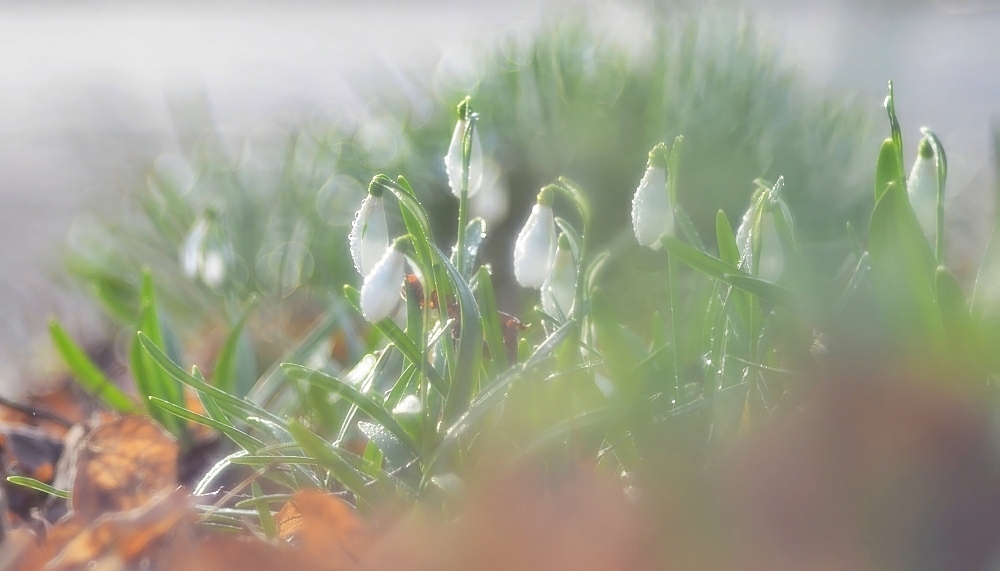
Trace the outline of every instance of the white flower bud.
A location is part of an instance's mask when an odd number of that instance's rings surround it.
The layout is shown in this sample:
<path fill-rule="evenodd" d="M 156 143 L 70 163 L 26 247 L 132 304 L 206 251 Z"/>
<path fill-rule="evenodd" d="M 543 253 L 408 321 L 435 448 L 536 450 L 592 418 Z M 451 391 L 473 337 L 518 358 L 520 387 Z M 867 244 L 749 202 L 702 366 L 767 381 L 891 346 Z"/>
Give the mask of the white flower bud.
<path fill-rule="evenodd" d="M 202 263 L 203 247 L 208 231 L 208 221 L 204 218 L 200 218 L 185 237 L 180 254 L 182 272 L 189 278 L 193 278 L 197 276 Z"/>
<path fill-rule="evenodd" d="M 757 276 L 765 281 L 776 282 L 781 275 L 784 265 L 784 251 L 776 229 L 773 212 L 769 211 L 764 213 L 761 222 L 761 240 L 760 257 L 757 267 Z"/>
<path fill-rule="evenodd" d="M 524 226 L 516 239 L 514 251 L 514 271 L 517 282 L 523 287 L 540 288 L 549 274 L 554 260 L 556 245 L 556 232 L 553 213 L 551 205 L 536 203 L 533 208 Z"/>
<path fill-rule="evenodd" d="M 736 236 L 736 240 L 740 255 L 740 267 L 745 270 L 764 280 L 774 282 L 782 275 L 785 258 L 784 247 L 778 234 L 775 219 L 774 211 L 780 208 L 786 220 L 790 222 L 791 214 L 780 195 L 780 190 L 784 183 L 780 180 L 774 187 L 754 195 L 750 206 L 744 215 Z"/>
<path fill-rule="evenodd" d="M 661 143 L 650 152 L 648 165 L 635 193 L 632 204 L 632 222 L 634 233 L 640 245 L 658 249 L 660 237 L 673 233 L 674 216 L 668 189 L 668 173 L 666 167 L 665 147 Z"/>
<path fill-rule="evenodd" d="M 405 257 L 394 247 L 390 247 L 364 280 L 360 295 L 362 313 L 368 321 L 374 323 L 382 320 L 394 314 L 401 300 L 401 293 L 405 276 Z"/>
<path fill-rule="evenodd" d="M 932 246 L 936 241 L 937 223 L 937 169 L 931 145 L 926 138 L 921 141 L 916 159 L 912 167 L 907 183 L 907 190 L 910 202 L 921 228 Z"/>
<path fill-rule="evenodd" d="M 389 246 L 388 232 L 385 213 L 384 198 L 370 193 L 364 200 L 354 219 L 349 237 L 350 250 L 355 267 L 362 276 L 367 276 L 373 269 L 376 264 L 383 256 Z"/>
<path fill-rule="evenodd" d="M 190 278 L 198 278 L 213 291 L 219 292 L 222 287 L 233 264 L 235 255 L 218 222 L 218 213 L 209 207 L 196 222 L 185 238 L 180 251 L 180 263 L 183 274 Z"/>
<path fill-rule="evenodd" d="M 460 197 L 460 192 L 463 174 L 463 143 L 465 131 L 469 121 L 461 118 L 457 123 L 444 161 L 449 184 L 452 192 L 456 197 Z M 483 181 L 484 161 L 482 146 L 479 139 L 478 131 L 474 129 L 472 135 L 471 153 L 469 167 L 468 196 L 472 197 L 480 190 Z"/>
<path fill-rule="evenodd" d="M 563 234 L 560 238 L 552 269 L 541 288 L 541 299 L 543 310 L 550 315 L 562 320 L 569 316 L 575 300 L 577 272 L 572 252 L 567 238 Z"/>

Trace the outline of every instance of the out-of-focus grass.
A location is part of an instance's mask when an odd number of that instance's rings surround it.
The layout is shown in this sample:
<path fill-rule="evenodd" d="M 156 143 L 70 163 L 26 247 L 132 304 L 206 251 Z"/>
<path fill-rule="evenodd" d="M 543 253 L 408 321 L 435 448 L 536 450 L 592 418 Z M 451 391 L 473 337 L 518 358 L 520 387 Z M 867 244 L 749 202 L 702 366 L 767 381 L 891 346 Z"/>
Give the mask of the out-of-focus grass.
<path fill-rule="evenodd" d="M 254 469 L 254 493 L 204 517 L 204 522 L 264 535 L 275 534 L 269 499 L 310 487 L 343 494 L 366 516 L 418 506 L 449 517 L 468 484 L 489 476 L 507 459 L 534 467 L 547 494 L 581 466 L 609 475 L 657 519 L 649 536 L 669 542 L 680 562 L 732 559 L 753 568 L 884 568 L 883 561 L 984 559 L 992 543 L 962 532 L 945 545 L 925 541 L 968 521 L 1000 526 L 994 503 L 969 501 L 1000 479 L 988 451 L 987 409 L 995 408 L 1000 318 L 995 310 L 999 233 L 995 231 L 970 300 L 943 259 L 947 155 L 931 129 L 923 130 L 923 166 L 908 178 L 892 86 L 885 101 L 890 135 L 880 146 L 867 144 L 865 114 L 816 101 L 755 42 L 751 31 L 717 15 L 680 16 L 661 20 L 637 53 L 596 32 L 583 18 L 560 20 L 533 37 L 507 34 L 484 52 L 484 65 L 461 82 L 440 68 L 432 93 L 417 91 L 377 99 L 365 120 L 343 123 L 310 122 L 281 145 L 273 169 L 226 156 L 215 139 L 191 154 L 194 177 L 177 184 L 178 169 L 157 169 L 150 189 L 136 194 L 140 215 L 105 235 L 104 250 L 81 251 L 77 266 L 129 328 L 131 369 L 147 411 L 191 450 L 190 421 L 225 434 L 233 451 L 204 474 L 194 494 L 222 486 L 234 465 Z M 488 233 L 494 271 L 478 264 L 480 219 L 462 228 L 468 189 L 460 191 L 459 219 L 441 167 L 461 86 L 473 91 L 473 123 L 510 194 L 510 214 Z M 497 311 L 496 292 L 503 292 L 511 229 L 521 227 L 530 198 L 550 215 L 533 252 L 541 266 L 558 231 L 575 257 L 571 309 L 555 317 L 541 308 L 516 312 L 528 327 Z M 345 226 L 372 171 L 370 194 L 393 212 L 389 233 L 370 243 L 386 251 L 358 293 L 347 253 Z M 626 214 L 651 146 L 682 133 L 649 164 L 660 195 L 643 206 L 676 221 L 645 248 L 636 247 Z M 176 324 L 201 322 L 207 309 L 229 317 L 231 326 L 207 378 L 176 345 Z M 70 341 L 62 350 L 89 390 L 119 410 L 132 410 L 131 397 L 113 391 Z M 259 319 L 258 339 L 279 330 L 301 339 L 280 361 L 256 356 L 243 331 L 248 311 Z M 302 336 L 279 313 L 289 306 L 321 319 Z M 457 230 L 465 232 L 467 251 L 445 254 Z M 462 168 L 472 172 L 472 131 L 466 131 Z M 925 224 L 929 211 L 938 231 L 931 239 Z M 188 405 L 187 394 L 197 394 L 203 411 Z M 259 377 L 247 363 L 272 365 Z M 265 297 L 260 311 L 248 299 L 255 293 Z M 379 296 L 373 317 L 365 296 Z M 406 263 L 419 278 L 404 279 Z"/>
<path fill-rule="evenodd" d="M 493 263 L 503 306 L 512 306 L 508 268 L 511 240 L 538 188 L 560 174 L 587 181 L 596 214 L 592 241 L 626 246 L 629 202 L 648 147 L 682 132 L 689 138 L 681 161 L 680 200 L 704 236 L 711 236 L 717 209 L 722 208 L 732 220 L 744 209 L 757 177 L 785 176 L 788 199 L 808 242 L 836 256 L 847 246 L 832 239 L 847 219 L 858 223 L 871 176 L 858 168 L 858 154 L 870 149 L 866 115 L 855 106 L 806 89 L 744 18 L 719 11 L 655 13 L 627 39 L 613 34 L 584 12 L 560 13 L 529 30 L 513 29 L 470 49 L 467 60 L 443 59 L 433 79 L 398 82 L 379 76 L 358 91 L 370 98 L 365 109 L 317 110 L 308 122 L 281 135 L 226 147 L 210 125 L 181 125 L 179 131 L 201 135 L 182 137 L 183 159 L 160 160 L 151 171 L 148 187 L 133 190 L 123 214 L 106 218 L 100 228 L 74 235 L 69 265 L 121 321 L 134 321 L 138 307 L 139 267 L 151 266 L 164 303 L 185 327 L 209 315 L 234 315 L 234 303 L 257 291 L 269 301 L 292 295 L 299 300 L 334 290 L 350 273 L 346 255 L 345 229 L 366 181 L 376 172 L 405 172 L 434 219 L 439 239 L 454 235 L 455 204 L 449 199 L 441 161 L 452 125 L 454 103 L 470 90 L 480 115 L 484 145 L 494 164 L 491 178 L 509 194 L 509 207 L 490 222 L 485 258 Z M 207 209 L 217 212 L 204 247 L 220 249 L 227 266 L 224 281 L 212 289 L 181 276 L 178 260 L 185 238 Z M 663 296 L 657 275 L 633 271 L 629 262 L 608 275 L 642 303 L 614 304 L 638 319 Z"/>

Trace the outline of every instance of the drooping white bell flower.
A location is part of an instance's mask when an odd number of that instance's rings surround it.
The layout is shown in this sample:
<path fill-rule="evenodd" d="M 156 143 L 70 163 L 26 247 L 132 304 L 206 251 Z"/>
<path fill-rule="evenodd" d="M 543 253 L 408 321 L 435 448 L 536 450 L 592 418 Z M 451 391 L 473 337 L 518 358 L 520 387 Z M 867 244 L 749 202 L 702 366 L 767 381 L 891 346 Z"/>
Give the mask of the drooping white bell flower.
<path fill-rule="evenodd" d="M 194 278 L 198 275 L 202 261 L 203 249 L 204 244 L 208 231 L 208 221 L 203 216 L 195 224 L 188 233 L 184 240 L 181 248 L 180 257 L 181 267 L 185 276 L 189 278 Z"/>
<path fill-rule="evenodd" d="M 356 268 L 362 276 L 367 276 L 373 269 L 376 264 L 383 256 L 389 246 L 389 242 L 384 203 L 381 188 L 373 184 L 355 216 L 349 236 L 350 249 L 353 261 Z"/>
<path fill-rule="evenodd" d="M 360 294 L 361 309 L 364 316 L 369 322 L 375 323 L 393 315 L 396 311 L 400 303 L 405 274 L 405 257 L 394 245 L 389 247 L 381 258 L 364 280 Z"/>
<path fill-rule="evenodd" d="M 674 215 L 669 193 L 666 146 L 662 142 L 650 151 L 646 170 L 635 193 L 632 204 L 632 224 L 635 235 L 640 245 L 658 249 L 660 245 L 660 237 L 673 233 Z"/>
<path fill-rule="evenodd" d="M 208 207 L 198 219 L 185 238 L 180 250 L 180 264 L 184 275 L 190 278 L 198 278 L 211 289 L 218 292 L 224 284 L 229 270 L 232 265 L 234 254 L 218 222 L 219 213 L 212 207 Z"/>
<path fill-rule="evenodd" d="M 516 240 L 514 251 L 514 271 L 517 282 L 523 287 L 540 288 L 550 273 L 554 260 L 557 243 L 554 216 L 551 205 L 552 199 L 550 193 L 544 189 L 538 194 L 538 199 Z"/>
<path fill-rule="evenodd" d="M 913 165 L 907 181 L 907 190 L 910 202 L 921 228 L 932 246 L 936 241 L 937 225 L 937 168 L 933 148 L 928 138 L 924 137 L 920 143 L 917 157 Z"/>
<path fill-rule="evenodd" d="M 463 165 L 464 138 L 466 130 L 469 126 L 471 113 L 469 98 L 466 98 L 458 107 L 459 118 L 456 124 L 450 144 L 444 162 L 450 188 L 455 197 L 460 197 L 462 181 L 464 172 Z M 473 125 L 469 168 L 468 191 L 467 196 L 471 197 L 479 191 L 483 184 L 484 161 L 483 151 L 478 132 Z"/>
<path fill-rule="evenodd" d="M 568 238 L 564 233 L 560 235 L 552 269 L 541 288 L 541 299 L 543 310 L 550 315 L 562 320 L 569 316 L 575 300 L 577 273 L 575 262 Z"/>

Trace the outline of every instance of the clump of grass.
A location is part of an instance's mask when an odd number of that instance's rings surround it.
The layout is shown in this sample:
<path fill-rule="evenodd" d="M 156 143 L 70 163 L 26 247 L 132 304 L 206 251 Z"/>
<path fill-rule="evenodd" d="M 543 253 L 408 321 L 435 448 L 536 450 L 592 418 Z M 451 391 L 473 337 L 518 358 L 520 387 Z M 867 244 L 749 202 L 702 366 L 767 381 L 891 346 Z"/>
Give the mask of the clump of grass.
<path fill-rule="evenodd" d="M 654 314 L 647 331 L 624 324 L 609 300 L 623 296 L 599 278 L 619 255 L 590 241 L 596 210 L 581 185 L 561 176 L 537 193 L 535 215 L 521 230 L 514 261 L 521 281 L 534 269 L 544 273 L 539 307 L 520 315 L 523 327 L 497 311 L 492 268 L 477 261 L 486 231 L 483 219 L 462 220 L 450 255 L 435 236 L 434 220 L 406 177 L 374 176 L 368 192 L 399 213 L 398 238 L 381 237 L 382 260 L 366 272 L 361 292 L 349 285 L 312 331 L 286 358 L 244 389 L 234 378 L 235 341 L 227 342 L 212 376 L 184 368 L 164 329 L 149 273 L 143 283 L 142 313 L 132 347 L 132 364 L 143 407 L 183 442 L 189 442 L 184 422 L 202 423 L 227 436 L 235 448 L 204 476 L 195 493 L 210 491 L 230 465 L 252 465 L 260 485 L 240 503 L 205 516 L 214 523 L 268 533 L 273 528 L 262 489 L 277 498 L 307 487 L 348 492 L 360 508 L 370 511 L 419 503 L 446 507 L 467 480 L 490 468 L 489 456 L 499 449 L 540 460 L 555 472 L 566 459 L 590 462 L 613 474 L 646 473 L 667 443 L 685 443 L 686 459 L 697 463 L 716 447 L 751 432 L 780 404 L 790 386 L 809 384 L 809 372 L 833 360 L 865 356 L 850 340 L 863 339 L 886 364 L 947 373 L 955 391 L 982 397 L 1000 370 L 993 352 L 1000 323 L 992 310 L 996 241 L 991 242 L 971 301 L 963 294 L 942 259 L 946 235 L 938 231 L 931 242 L 916 212 L 928 208 L 917 188 L 929 188 L 935 228 L 941 228 L 948 163 L 942 145 L 929 129 L 923 132 L 921 163 L 906 177 L 892 85 L 885 103 L 891 130 L 875 161 L 874 205 L 864 234 L 845 226 L 840 239 L 851 246 L 839 266 L 847 269 L 827 286 L 837 296 L 816 295 L 810 239 L 788 203 L 789 181 L 760 182 L 735 231 L 723 211 L 717 215 L 712 242 L 687 220 L 677 181 L 684 180 L 683 138 L 654 146 L 635 199 L 635 235 L 660 237 L 647 244 L 668 285 L 665 314 Z M 485 125 L 468 99 L 461 105 L 453 165 L 462 164 L 455 193 L 460 215 L 468 212 L 476 133 Z M 331 332 L 358 327 L 362 316 L 371 322 L 359 358 L 347 367 L 317 347 Z M 103 386 L 90 364 L 53 328 L 82 383 L 113 408 L 127 412 L 137 407 Z M 552 256 L 560 247 L 570 255 L 569 289 L 558 293 Z M 205 412 L 196 412 L 182 400 L 185 391 L 196 393 Z M 403 258 L 413 278 L 385 269 Z M 552 306 L 546 292 L 566 301 Z M 228 338 L 239 337 L 241 319 Z M 643 220 L 657 220 L 651 232 Z"/>

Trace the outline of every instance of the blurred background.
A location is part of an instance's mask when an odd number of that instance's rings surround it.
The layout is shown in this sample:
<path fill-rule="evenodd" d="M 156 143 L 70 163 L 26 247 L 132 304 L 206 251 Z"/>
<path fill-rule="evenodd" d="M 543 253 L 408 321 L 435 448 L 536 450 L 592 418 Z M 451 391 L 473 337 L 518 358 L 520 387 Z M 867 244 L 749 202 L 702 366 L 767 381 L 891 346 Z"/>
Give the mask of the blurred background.
<path fill-rule="evenodd" d="M 709 180 L 704 186 L 736 197 L 723 204 L 733 220 L 759 176 L 786 178 L 807 190 L 812 166 L 821 162 L 846 181 L 838 205 L 850 219 L 860 196 L 870 191 L 875 154 L 884 131 L 881 104 L 889 78 L 894 80 L 904 134 L 931 125 L 942 139 L 949 155 L 950 228 L 956 271 L 975 267 L 991 226 L 993 201 L 990 124 L 1000 113 L 1000 9 L 988 1 L 865 2 L 849 0 L 710 2 L 348 2 L 95 2 L 11 1 L 0 4 L 0 332 L 0 395 L 17 396 L 54 364 L 45 332 L 48 317 L 55 314 L 79 338 L 99 343 L 115 332 L 88 287 L 115 311 L 109 283 L 136 284 L 135 275 L 108 275 L 109 259 L 168 266 L 205 207 L 218 207 L 219 188 L 239 187 L 265 206 L 252 215 L 229 208 L 229 222 L 258 230 L 245 251 L 263 252 L 255 262 L 234 243 L 235 285 L 229 293 L 214 292 L 225 301 L 245 298 L 247 288 L 285 297 L 310 278 L 328 285 L 357 280 L 341 262 L 326 264 L 325 247 L 343 259 L 342 235 L 371 172 L 382 170 L 444 185 L 443 168 L 421 175 L 405 168 L 419 159 L 442 156 L 454 118 L 447 113 L 465 92 L 482 100 L 484 142 L 498 164 L 495 184 L 510 189 L 509 201 L 492 207 L 501 236 L 521 224 L 530 198 L 540 185 L 563 173 L 631 195 L 650 143 L 683 132 L 697 152 L 701 116 L 719 119 L 711 140 L 751 140 L 768 149 L 723 184 Z M 550 124 L 560 137 L 573 138 L 574 112 L 594 118 L 591 144 L 558 153 L 560 139 L 538 139 L 523 95 L 527 53 L 548 41 L 589 84 L 561 96 L 562 121 Z M 656 73 L 701 87 L 677 92 L 659 130 L 638 136 L 628 161 L 608 168 L 625 174 L 613 180 L 585 169 L 586 159 L 614 142 L 611 132 L 631 110 L 632 87 Z M 286 228 L 261 215 L 286 182 L 308 198 L 315 226 Z M 830 143 L 821 160 L 797 155 L 782 112 L 801 117 L 803 107 L 816 112 L 816 132 L 794 128 L 795 138 Z M 689 71 L 666 73 L 646 56 L 651 44 L 666 46 Z M 719 90 L 721 84 L 742 106 L 728 106 L 724 120 L 707 103 Z M 692 200 L 689 210 L 696 225 L 715 215 Z M 511 150 L 540 151 L 549 171 Z M 498 237 L 489 254 L 499 269 L 506 242 Z M 653 13 L 680 18 L 680 24 L 650 25 Z M 276 274 L 260 263 L 277 252 L 282 261 Z M 188 202 L 178 213 L 165 206 L 175 194 Z M 441 141 L 430 149 L 416 144 L 430 133 Z M 697 197 L 698 165 L 693 163 L 690 196 Z M 606 226 L 599 239 L 614 245 L 615 228 Z M 167 237 L 159 242 L 128 239 L 152 233 Z M 803 195 L 823 198 L 824 189 L 811 187 Z M 822 244 L 825 230 L 816 227 L 813 238 Z M 304 254 L 290 246 L 311 244 Z M 798 217 L 810 233 L 808 215 Z M 212 292 L 199 292 L 210 306 Z"/>

